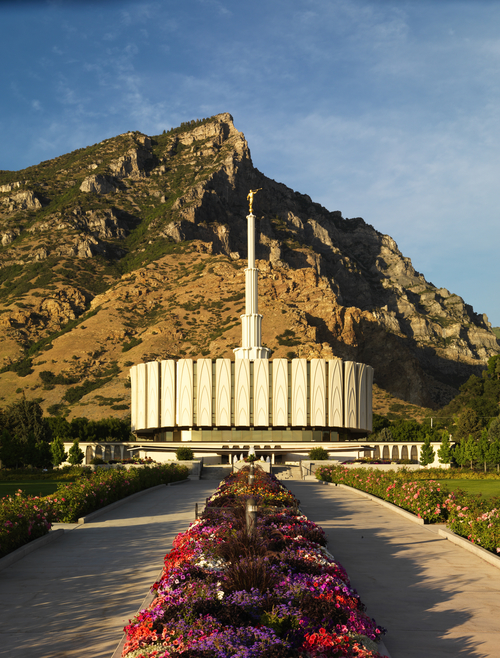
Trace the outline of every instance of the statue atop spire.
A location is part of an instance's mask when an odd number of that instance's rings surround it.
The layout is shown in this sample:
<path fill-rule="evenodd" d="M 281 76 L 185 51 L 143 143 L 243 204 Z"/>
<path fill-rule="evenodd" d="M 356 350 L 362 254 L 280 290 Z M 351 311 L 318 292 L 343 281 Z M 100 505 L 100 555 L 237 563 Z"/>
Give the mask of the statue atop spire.
<path fill-rule="evenodd" d="M 250 190 L 247 198 L 249 202 L 248 227 L 247 233 L 248 237 L 248 265 L 245 271 L 245 314 L 241 316 L 242 324 L 242 346 L 233 350 L 236 359 L 269 359 L 270 349 L 261 346 L 261 334 L 262 316 L 258 312 L 258 272 L 255 261 L 255 217 L 253 213 L 253 202 L 254 196 L 261 188 L 254 190 Z"/>
<path fill-rule="evenodd" d="M 253 214 L 253 199 L 255 194 L 263 188 L 259 188 L 255 190 L 250 190 L 248 196 L 247 194 L 247 199 L 249 202 L 249 215 Z"/>

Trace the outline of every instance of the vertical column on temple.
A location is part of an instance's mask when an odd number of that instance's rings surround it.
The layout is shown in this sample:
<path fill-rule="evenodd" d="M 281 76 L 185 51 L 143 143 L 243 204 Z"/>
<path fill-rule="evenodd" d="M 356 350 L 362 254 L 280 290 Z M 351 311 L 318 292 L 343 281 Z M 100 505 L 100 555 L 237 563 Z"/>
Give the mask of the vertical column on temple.
<path fill-rule="evenodd" d="M 255 265 L 255 216 L 253 213 L 253 196 L 259 190 L 251 190 L 248 196 L 250 203 L 250 211 L 247 216 L 248 254 L 248 266 L 245 271 L 245 314 L 241 316 L 242 324 L 242 347 L 234 349 L 235 358 L 254 360 L 258 358 L 269 358 L 270 350 L 261 346 L 262 334 L 262 317 L 258 312 L 258 271 Z"/>

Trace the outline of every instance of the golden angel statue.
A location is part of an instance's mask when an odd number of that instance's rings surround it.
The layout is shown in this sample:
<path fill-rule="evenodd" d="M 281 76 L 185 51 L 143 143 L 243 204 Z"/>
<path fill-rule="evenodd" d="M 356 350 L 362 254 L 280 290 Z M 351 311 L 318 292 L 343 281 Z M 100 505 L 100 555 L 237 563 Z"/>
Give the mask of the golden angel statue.
<path fill-rule="evenodd" d="M 262 189 L 263 188 L 259 188 L 255 190 L 250 190 L 248 196 L 247 194 L 247 199 L 249 202 L 249 214 L 253 214 L 253 198 L 256 193 Z"/>

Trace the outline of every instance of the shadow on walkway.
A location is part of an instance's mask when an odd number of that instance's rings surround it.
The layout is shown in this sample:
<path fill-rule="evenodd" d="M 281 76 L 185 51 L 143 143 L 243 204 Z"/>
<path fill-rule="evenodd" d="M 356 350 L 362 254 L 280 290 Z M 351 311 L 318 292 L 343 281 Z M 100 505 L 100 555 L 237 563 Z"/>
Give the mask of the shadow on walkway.
<path fill-rule="evenodd" d="M 322 526 L 327 534 L 329 549 L 345 568 L 367 608 L 367 613 L 388 630 L 384 640 L 392 658 L 438 658 L 449 656 L 475 658 L 491 658 L 500 656 L 500 631 L 498 621 L 500 613 L 500 570 L 438 536 L 425 526 L 420 526 L 389 510 L 348 490 L 312 482 L 287 482 L 286 486 L 300 499 L 302 511 L 312 520 Z"/>
<path fill-rule="evenodd" d="M 60 540 L 39 549 L 0 573 L 0 656 L 31 658 L 58 658 L 75 657 L 110 658 L 121 638 L 123 627 L 135 614 L 163 566 L 163 559 L 177 533 L 185 531 L 194 518 L 195 502 L 201 506 L 214 489 L 214 482 L 193 481 L 174 487 L 166 487 L 150 492 L 111 511 L 91 523 L 79 526 L 65 533 Z"/>

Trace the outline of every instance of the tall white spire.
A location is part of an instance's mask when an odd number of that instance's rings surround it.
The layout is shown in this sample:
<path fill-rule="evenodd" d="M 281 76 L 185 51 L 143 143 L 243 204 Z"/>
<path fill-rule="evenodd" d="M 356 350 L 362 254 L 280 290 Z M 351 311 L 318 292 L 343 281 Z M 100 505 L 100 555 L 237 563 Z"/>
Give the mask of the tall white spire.
<path fill-rule="evenodd" d="M 233 350 L 237 359 L 247 359 L 252 360 L 269 358 L 270 350 L 261 346 L 262 334 L 262 316 L 258 312 L 258 270 L 255 266 L 255 217 L 252 211 L 253 194 L 257 191 L 251 191 L 248 197 L 250 201 L 250 212 L 247 216 L 248 224 L 248 266 L 245 271 L 245 314 L 241 316 L 242 324 L 242 346 Z"/>

